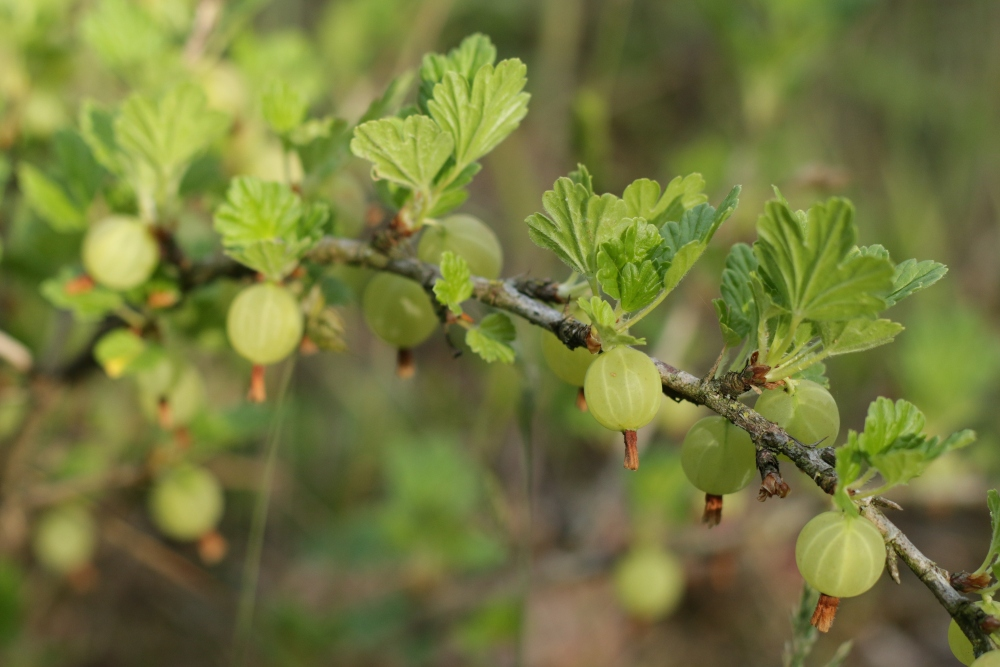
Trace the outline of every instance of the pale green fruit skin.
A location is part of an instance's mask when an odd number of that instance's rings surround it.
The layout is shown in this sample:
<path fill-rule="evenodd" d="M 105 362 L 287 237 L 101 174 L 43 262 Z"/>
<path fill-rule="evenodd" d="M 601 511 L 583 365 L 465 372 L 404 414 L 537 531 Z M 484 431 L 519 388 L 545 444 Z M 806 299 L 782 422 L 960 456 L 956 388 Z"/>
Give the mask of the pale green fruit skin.
<path fill-rule="evenodd" d="M 189 424 L 193 418 L 199 414 L 205 405 L 206 391 L 201 375 L 193 364 L 187 364 L 164 359 L 153 368 L 136 375 L 139 388 L 140 404 L 145 414 L 151 418 L 155 418 L 160 399 L 165 398 L 170 407 L 170 414 L 173 425 L 182 426 Z"/>
<path fill-rule="evenodd" d="M 490 279 L 498 278 L 502 269 L 503 253 L 499 240 L 491 228 L 473 216 L 462 214 L 458 214 L 441 219 L 438 224 L 426 226 L 418 245 L 418 256 L 422 261 L 438 264 L 443 251 L 450 251 L 466 260 L 472 274 Z"/>
<path fill-rule="evenodd" d="M 626 347 L 619 347 L 597 356 L 587 371 L 584 383 L 585 397 L 590 414 L 604 427 L 616 431 L 637 430 L 654 419 L 660 407 L 662 391 L 662 385 L 659 372 L 650 358 L 642 352 Z"/>
<path fill-rule="evenodd" d="M 1000 667 L 1000 651 L 994 650 L 985 654 L 972 663 L 972 667 Z"/>
<path fill-rule="evenodd" d="M 650 621 L 665 617 L 674 611 L 682 600 L 685 582 L 683 568 L 677 558 L 668 552 L 654 548 L 641 548 L 632 551 L 615 567 L 614 580 L 617 597 L 622 605 L 632 616 Z"/>
<path fill-rule="evenodd" d="M 86 272 L 98 283 L 113 290 L 127 290 L 142 284 L 151 276 L 159 261 L 159 247 L 146 225 L 137 219 L 123 216 L 113 216 L 103 220 L 90 228 L 83 242 L 82 259 Z"/>
<path fill-rule="evenodd" d="M 37 558 L 47 568 L 62 575 L 75 571 L 90 562 L 97 547 L 96 527 L 90 514 L 82 507 L 71 505 L 48 510 L 41 518 L 36 527 L 33 539 L 33 550 Z"/>
<path fill-rule="evenodd" d="M 840 598 L 857 596 L 869 590 L 879 579 L 883 571 L 886 555 L 883 538 L 874 524 L 862 517 L 852 517 L 840 511 L 829 511 L 816 516 L 806 524 L 798 536 L 795 553 L 797 566 L 804 579 L 812 586 L 827 595 Z"/>
<path fill-rule="evenodd" d="M 216 478 L 208 470 L 190 465 L 182 465 L 166 473 L 155 482 L 149 501 L 149 506 L 151 517 L 158 530 L 168 537 L 180 541 L 194 540 L 214 529 L 221 517 L 224 509 L 224 498 L 222 489 Z"/>
<path fill-rule="evenodd" d="M 753 477 L 756 470 L 756 450 L 749 435 L 721 416 L 710 416 L 697 421 L 689 430 L 683 442 L 681 454 L 681 462 L 686 476 L 695 487 L 706 493 L 720 496 L 734 493 L 746 487 Z"/>
<path fill-rule="evenodd" d="M 542 335 L 542 348 L 543 356 L 548 366 L 557 377 L 568 384 L 579 387 L 584 386 L 586 374 L 592 364 L 597 360 L 599 355 L 592 354 L 586 347 L 581 347 L 570 350 L 552 332 L 544 331 Z"/>
<path fill-rule="evenodd" d="M 976 660 L 972 644 L 955 621 L 951 620 L 948 627 L 947 635 L 949 647 L 956 659 L 966 665 L 973 665 Z M 989 604 L 983 602 L 975 603 L 985 611 L 994 616 L 1000 616 L 1000 604 L 995 603 Z M 996 664 L 1000 667 L 1000 661 Z"/>
<path fill-rule="evenodd" d="M 836 402 L 830 393 L 822 386 L 812 381 L 804 380 L 797 382 L 794 395 L 782 389 L 767 390 L 756 401 L 755 410 L 766 418 L 780 425 L 793 437 L 804 444 L 812 444 L 822 440 L 823 447 L 835 445 L 839 434 L 840 424 L 840 416 Z"/>
<path fill-rule="evenodd" d="M 255 364 L 266 365 L 282 360 L 295 350 L 301 339 L 303 330 L 303 318 L 299 303 L 288 289 L 269 282 L 252 285 L 240 292 L 231 304 L 227 318 L 227 334 L 234 349 L 242 356 Z"/>
<path fill-rule="evenodd" d="M 381 273 L 370 280 L 362 297 L 362 309 L 367 325 L 379 338 L 393 346 L 406 349 L 413 348 L 426 340 L 438 326 L 439 322 L 428 295 L 420 285 L 408 279 L 388 273 Z"/>

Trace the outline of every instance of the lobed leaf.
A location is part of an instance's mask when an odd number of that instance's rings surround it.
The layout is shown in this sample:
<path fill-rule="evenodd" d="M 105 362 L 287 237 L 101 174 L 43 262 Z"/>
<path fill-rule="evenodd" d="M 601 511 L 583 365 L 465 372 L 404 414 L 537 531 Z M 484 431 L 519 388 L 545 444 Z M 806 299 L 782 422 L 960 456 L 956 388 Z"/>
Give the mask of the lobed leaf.
<path fill-rule="evenodd" d="M 38 169 L 27 163 L 21 163 L 18 168 L 18 184 L 29 207 L 55 230 L 59 232 L 75 232 L 84 230 L 87 226 L 86 211 L 81 209 L 66 193 L 61 186 L 46 176 Z"/>
<path fill-rule="evenodd" d="M 454 142 L 451 136 L 426 116 L 414 115 L 404 119 L 394 117 L 365 122 L 354 129 L 354 138 L 350 144 L 351 151 L 357 156 L 367 160 L 373 164 L 372 179 L 384 179 L 418 191 L 429 192 L 434 179 L 454 150 Z"/>
<path fill-rule="evenodd" d="M 470 269 L 465 259 L 448 250 L 442 253 L 440 261 L 440 269 L 442 277 L 435 282 L 433 290 L 438 301 L 449 308 L 456 315 L 461 315 L 463 311 L 460 304 L 472 297 L 473 287 Z"/>
<path fill-rule="evenodd" d="M 529 94 L 522 92 L 526 82 L 526 66 L 518 59 L 508 59 L 496 65 L 486 64 L 479 68 L 472 81 L 455 71 L 446 72 L 440 83 L 434 86 L 433 97 L 427 104 L 429 114 L 454 140 L 456 168 L 463 169 L 489 152 L 517 127 L 527 112 Z"/>
<path fill-rule="evenodd" d="M 469 330 L 466 334 L 466 342 L 472 351 L 488 362 L 492 363 L 497 361 L 507 364 L 513 363 L 515 356 L 515 350 L 508 344 L 516 338 L 516 331 L 509 317 L 501 313 L 492 313 L 484 318 L 477 327 Z"/>
<path fill-rule="evenodd" d="M 776 305 L 790 314 L 795 323 L 805 320 L 825 321 L 849 319 L 874 315 L 887 306 L 883 296 L 891 288 L 893 271 L 891 263 L 882 257 L 851 255 L 857 232 L 853 217 L 853 207 L 844 199 L 833 198 L 810 208 L 806 225 L 783 203 L 776 201 L 769 202 L 757 225 L 759 239 L 753 246 L 759 265 L 759 273 Z"/>
<path fill-rule="evenodd" d="M 467 37 L 446 55 L 436 54 L 428 54 L 424 56 L 420 70 L 421 85 L 418 94 L 418 106 L 426 114 L 428 101 L 432 98 L 435 85 L 443 80 L 448 72 L 456 72 L 471 83 L 475 75 L 482 66 L 495 64 L 496 50 L 489 38 L 481 33 L 476 33 Z"/>
<path fill-rule="evenodd" d="M 583 185 L 578 184 L 563 176 L 555 182 L 553 189 L 542 195 L 543 207 L 548 215 L 537 213 L 526 218 L 531 240 L 538 245 L 553 251 L 563 262 L 582 275 L 591 277 L 595 276 L 598 268 L 596 256 L 599 243 L 609 239 L 625 217 L 626 209 L 624 202 L 613 195 L 591 195 Z"/>
<path fill-rule="evenodd" d="M 819 330 L 827 356 L 833 356 L 867 350 L 891 342 L 904 328 L 901 324 L 885 319 L 856 318 L 851 320 L 819 323 Z"/>
<path fill-rule="evenodd" d="M 619 332 L 617 328 L 617 319 L 611 305 L 599 296 L 588 297 L 581 297 L 577 303 L 588 317 L 600 340 L 603 351 L 609 351 L 615 347 L 623 345 L 642 345 L 646 343 L 645 339 L 634 337 L 626 333 Z"/>
<path fill-rule="evenodd" d="M 264 92 L 261 99 L 261 109 L 265 120 L 274 132 L 280 136 L 287 136 L 304 122 L 308 107 L 308 101 L 301 93 L 282 80 L 276 80 Z"/>
<path fill-rule="evenodd" d="M 948 270 L 947 266 L 931 260 L 918 261 L 914 259 L 909 259 L 902 262 L 895 267 L 891 291 L 885 298 L 887 305 L 891 306 L 914 293 L 932 285 L 944 277 Z"/>

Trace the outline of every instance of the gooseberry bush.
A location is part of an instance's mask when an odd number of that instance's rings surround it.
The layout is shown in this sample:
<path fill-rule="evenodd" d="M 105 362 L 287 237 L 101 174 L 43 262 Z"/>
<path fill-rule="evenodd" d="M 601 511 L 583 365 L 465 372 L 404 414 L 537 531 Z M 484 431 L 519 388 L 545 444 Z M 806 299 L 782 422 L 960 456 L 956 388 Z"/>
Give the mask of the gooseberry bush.
<path fill-rule="evenodd" d="M 625 467 L 641 477 L 639 431 L 656 418 L 665 397 L 708 407 L 716 413 L 691 425 L 680 452 L 683 474 L 705 497 L 705 520 L 711 527 L 722 521 L 723 497 L 740 491 L 761 475 L 760 500 L 789 493 L 779 464 L 794 464 L 830 496 L 830 508 L 803 525 L 794 551 L 815 628 L 828 631 L 841 598 L 864 595 L 887 568 L 897 581 L 899 559 L 917 574 L 953 618 L 947 636 L 957 658 L 966 664 L 992 664 L 1000 620 L 992 596 L 1000 586 L 1000 495 L 989 493 L 994 539 L 979 569 L 950 575 L 927 559 L 882 512 L 895 506 L 882 495 L 920 475 L 933 461 L 974 440 L 970 430 L 942 436 L 927 434 L 923 414 L 910 402 L 881 397 L 871 404 L 863 428 L 841 437 L 841 415 L 829 388 L 825 363 L 890 343 L 904 328 L 884 315 L 892 306 L 941 280 L 947 268 L 931 260 L 894 261 L 881 245 L 859 246 L 853 205 L 837 196 L 796 211 L 777 189 L 756 222 L 756 241 L 730 247 L 714 307 L 725 346 L 716 365 L 700 378 L 647 355 L 635 327 L 669 298 L 740 204 L 740 185 L 713 206 L 698 173 L 678 176 L 666 184 L 640 177 L 618 193 L 602 192 L 584 164 L 557 179 L 520 231 L 565 264 L 564 276 L 503 278 L 503 248 L 488 222 L 461 211 L 484 158 L 517 129 L 529 108 L 526 65 L 516 58 L 500 60 L 490 39 L 476 33 L 447 53 L 426 55 L 417 71 L 403 74 L 353 123 L 331 115 L 311 118 L 307 99 L 283 81 L 261 90 L 256 108 L 282 149 L 283 181 L 238 174 L 223 184 L 209 214 L 197 194 L 204 161 L 233 129 L 230 117 L 191 79 L 153 93 L 133 92 L 118 106 L 83 103 L 75 128 L 55 137 L 60 165 L 48 171 L 26 161 L 16 164 L 16 187 L 34 214 L 79 247 L 79 262 L 56 269 L 40 287 L 50 304 L 98 326 L 79 366 L 94 360 L 108 377 L 134 384 L 145 416 L 167 437 L 125 482 L 145 490 L 150 521 L 168 542 L 194 542 L 205 564 L 225 559 L 225 542 L 217 529 L 226 507 L 223 486 L 205 462 L 193 425 L 205 406 L 205 366 L 189 359 L 190 342 L 201 336 L 202 311 L 224 312 L 225 344 L 245 361 L 249 401 L 279 403 L 287 385 L 265 369 L 318 351 L 341 352 L 346 344 L 338 291 L 353 281 L 368 331 L 398 351 L 397 370 L 402 379 L 417 373 L 420 345 L 436 334 L 489 363 L 514 364 L 531 344 L 515 319 L 537 328 L 543 360 L 560 380 L 580 389 L 579 407 L 603 428 L 623 434 Z M 84 491 L 61 495 L 32 521 L 34 557 L 57 575 L 70 576 L 91 567 L 98 540 L 96 508 Z M 662 544 L 641 544 L 622 556 L 615 569 L 614 584 L 625 610 L 646 622 L 668 615 L 684 596 L 684 567 Z M 350 213 L 357 194 L 320 188 L 353 158 L 369 164 L 374 202 L 363 202 L 369 225 Z M 188 239 L 191 218 L 210 215 L 212 228 Z M 333 270 L 354 271 L 353 279 L 334 279 Z M 42 370 L 21 369 L 27 376 L 42 377 Z"/>

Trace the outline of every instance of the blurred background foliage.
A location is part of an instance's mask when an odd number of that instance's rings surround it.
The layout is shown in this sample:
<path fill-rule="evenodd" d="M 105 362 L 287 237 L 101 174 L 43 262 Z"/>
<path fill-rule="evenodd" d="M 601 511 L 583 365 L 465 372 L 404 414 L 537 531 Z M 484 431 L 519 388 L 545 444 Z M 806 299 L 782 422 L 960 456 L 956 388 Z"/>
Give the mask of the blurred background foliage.
<path fill-rule="evenodd" d="M 305 95 L 312 113 L 356 120 L 394 76 L 477 31 L 490 35 L 502 57 L 519 57 L 528 64 L 530 112 L 519 130 L 490 156 L 465 208 L 494 227 L 506 250 L 505 273 L 565 278 L 565 268 L 529 242 L 523 221 L 555 178 L 586 162 L 600 191 L 620 192 L 633 179 L 702 172 L 715 203 L 737 182 L 743 185 L 741 207 L 667 306 L 640 326 L 656 356 L 698 374 L 707 370 L 722 344 L 711 305 L 729 244 L 753 239 L 756 218 L 775 183 L 797 208 L 834 193 L 855 201 L 863 243 L 883 243 L 895 258 L 937 259 L 951 266 L 947 280 L 901 307 L 906 330 L 893 346 L 831 362 L 828 371 L 845 427 L 860 429 L 868 403 L 878 395 L 909 398 L 927 414 L 932 434 L 970 426 L 979 432 L 978 444 L 937 464 L 896 498 L 907 507 L 898 522 L 927 554 L 951 570 L 977 567 L 989 538 L 984 492 L 1000 479 L 1000 322 L 1000 4 L 978 0 L 780 0 L 663 2 L 652 0 L 281 0 L 0 0 L 0 328 L 27 345 L 45 368 L 72 358 L 97 327 L 50 306 L 39 285 L 78 259 L 80 233 L 58 233 L 20 195 L 18 165 L 32 164 L 57 183 L 99 186 L 101 169 L 76 132 L 81 102 L 117 103 L 133 90 L 158 93 L 181 81 L 195 81 L 234 122 L 228 135 L 186 172 L 178 237 L 193 259 L 218 252 L 210 218 L 232 174 L 282 177 L 281 144 L 262 123 L 259 94 L 279 80 Z M 700 410 L 666 401 L 660 419 L 641 433 L 642 466 L 636 474 L 621 470 L 620 438 L 575 409 L 574 394 L 541 364 L 538 333 L 520 323 L 516 366 L 488 366 L 437 337 L 417 350 L 418 377 L 402 382 L 393 375 L 394 352 L 365 332 L 355 302 L 365 272 L 337 269 L 349 350 L 313 357 L 295 368 L 287 398 L 260 568 L 251 665 L 778 665 L 799 587 L 791 546 L 800 526 L 827 502 L 805 477 L 786 469 L 793 496 L 758 505 L 755 484 L 727 503 L 723 525 L 709 532 L 697 523 L 701 499 L 679 470 L 676 447 Z M 49 412 L 32 427 L 33 451 L 25 482 L 49 491 L 75 479 L 103 526 L 94 570 L 86 581 L 65 581 L 38 568 L 24 544 L 34 514 L 0 517 L 0 664 L 15 666 L 216 665 L 229 660 L 258 485 L 275 408 L 248 407 L 243 400 L 249 369 L 227 350 L 221 313 L 237 287 L 226 281 L 195 292 L 171 317 L 174 350 L 197 365 L 205 385 L 204 408 L 191 424 L 191 456 L 211 468 L 227 489 L 227 509 L 220 530 L 231 548 L 220 564 L 202 567 L 193 547 L 159 541 L 144 513 L 146 487 L 114 484 L 113 473 L 167 449 L 166 437 L 144 413 L 131 383 L 92 372 L 48 393 Z M 945 643 L 946 614 L 908 572 L 899 588 L 884 577 L 873 593 L 844 603 L 831 636 L 817 645 L 816 665 L 848 637 L 857 639 L 849 665 L 953 665 Z M 666 546 L 683 564 L 687 591 L 671 617 L 654 622 L 631 619 L 616 599 L 612 573 L 625 552 L 642 545 Z M 312 187 L 334 201 L 339 232 L 359 235 L 373 194 L 364 163 L 344 159 Z M 0 372 L 0 435 L 8 448 L 27 416 L 24 378 L 5 366 Z M 209 35 L 197 32 L 209 13 L 218 12 Z M 69 192 L 70 201 L 88 201 L 94 192 Z"/>

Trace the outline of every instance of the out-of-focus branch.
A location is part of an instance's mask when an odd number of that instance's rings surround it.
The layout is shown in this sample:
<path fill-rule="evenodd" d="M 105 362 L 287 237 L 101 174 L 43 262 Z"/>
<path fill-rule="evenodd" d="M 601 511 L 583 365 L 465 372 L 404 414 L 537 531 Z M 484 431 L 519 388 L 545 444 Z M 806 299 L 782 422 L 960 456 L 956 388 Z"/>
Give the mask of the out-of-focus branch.
<path fill-rule="evenodd" d="M 33 365 L 33 357 L 29 349 L 17 340 L 5 332 L 0 331 L 0 358 L 6 361 L 18 371 L 22 373 L 26 373 L 30 371 Z"/>
<path fill-rule="evenodd" d="M 224 0 L 201 0 L 197 6 L 191 31 L 185 45 L 183 54 L 185 62 L 189 64 L 194 64 L 201 58 L 205 51 L 210 36 L 218 22 L 224 4 Z"/>
<path fill-rule="evenodd" d="M 749 433 L 759 451 L 766 452 L 761 470 L 766 482 L 769 473 L 779 474 L 775 454 L 784 454 L 828 494 L 833 494 L 837 485 L 837 476 L 831 460 L 832 448 L 805 447 L 782 429 L 739 401 L 721 394 L 718 381 L 702 379 L 654 358 L 660 375 L 664 393 L 671 397 L 707 407 Z M 978 656 L 992 648 L 982 624 L 990 622 L 990 617 L 951 587 L 947 573 L 918 550 L 905 536 L 872 502 L 863 506 L 863 514 L 879 529 L 885 540 L 935 596 L 968 636 Z M 515 280 L 489 280 L 473 276 L 473 298 L 493 307 L 518 315 L 531 323 L 551 331 L 570 349 L 585 346 L 596 349 L 589 326 L 520 291 Z M 435 266 L 409 257 L 389 257 L 361 241 L 326 236 L 308 256 L 309 260 L 320 263 L 341 263 L 395 273 L 419 282 L 433 297 L 432 288 L 440 274 Z"/>

